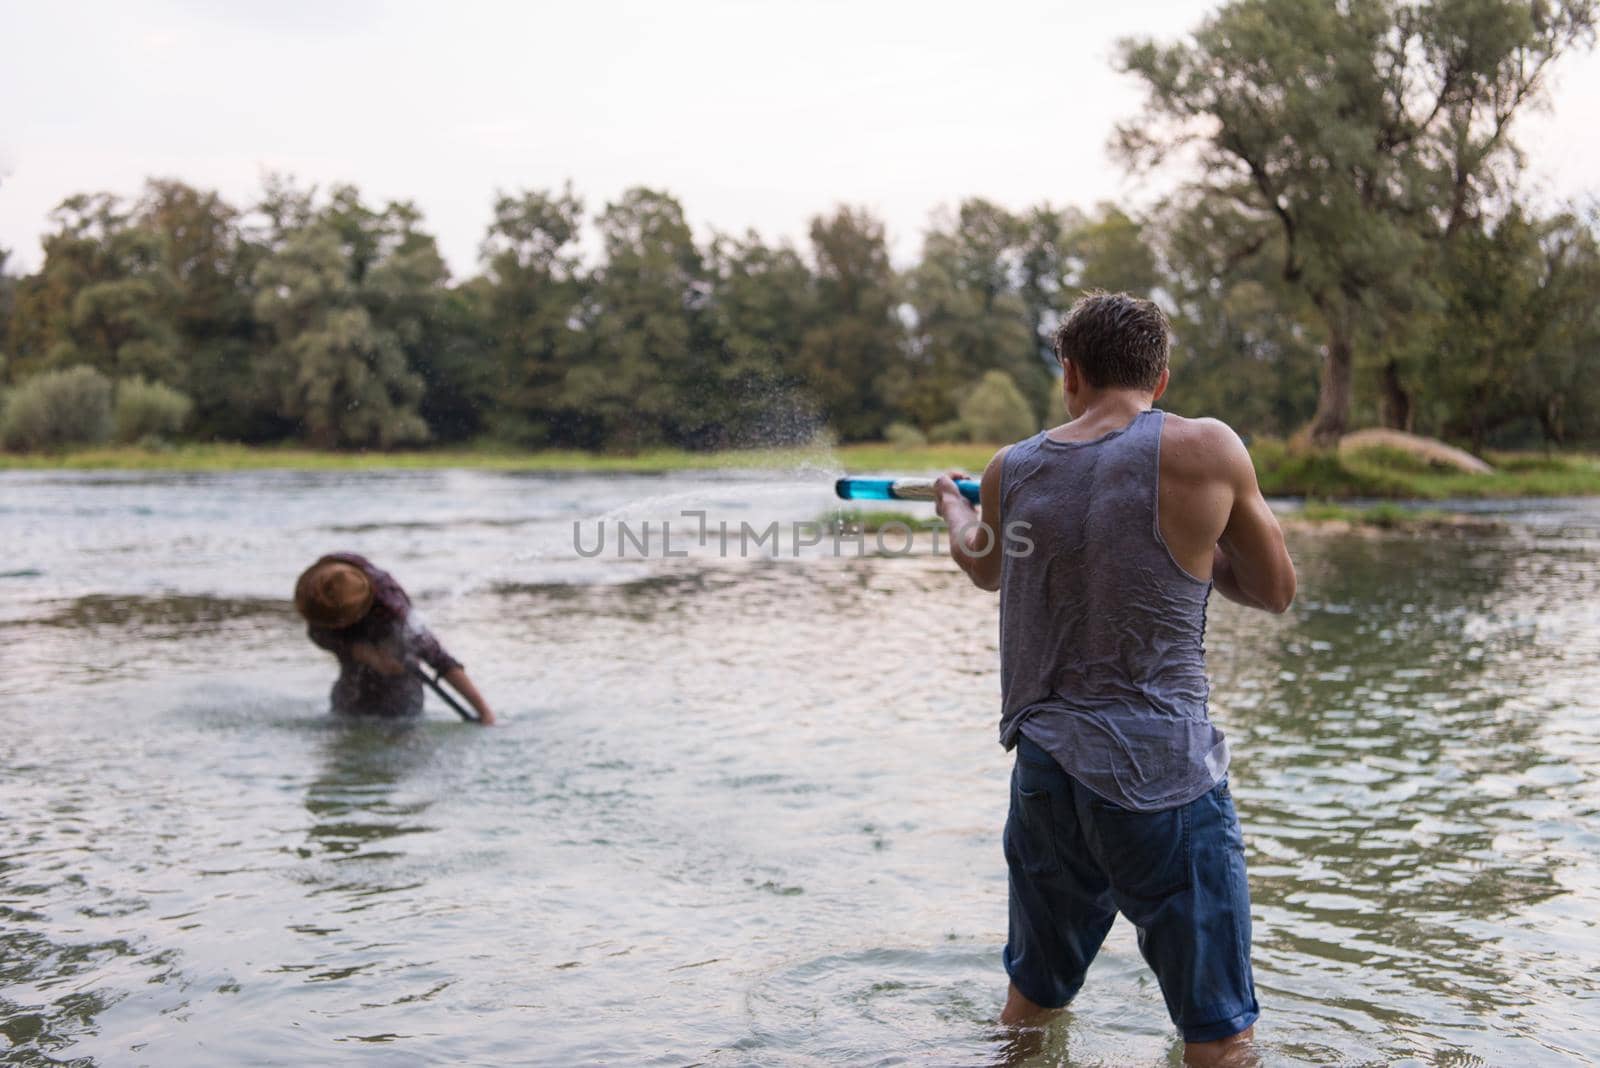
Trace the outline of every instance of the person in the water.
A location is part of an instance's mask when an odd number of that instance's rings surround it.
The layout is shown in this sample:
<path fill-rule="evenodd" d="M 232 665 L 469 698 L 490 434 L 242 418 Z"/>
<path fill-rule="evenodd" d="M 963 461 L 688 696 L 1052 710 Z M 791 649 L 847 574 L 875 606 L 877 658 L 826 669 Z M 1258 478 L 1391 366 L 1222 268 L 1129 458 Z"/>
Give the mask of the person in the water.
<path fill-rule="evenodd" d="M 1152 407 L 1168 386 L 1169 325 L 1156 304 L 1124 294 L 1091 293 L 1077 302 L 1054 337 L 1070 421 L 998 451 L 982 476 L 979 516 L 947 475 L 937 482 L 937 509 L 950 526 L 952 557 L 981 589 L 1000 592 L 1001 743 L 1016 752 L 1003 846 L 1009 869 L 1009 935 L 1003 959 L 1011 982 L 1001 1022 L 1022 1024 L 1071 1001 L 1119 911 L 1137 928 L 1139 948 L 1156 976 L 1190 1064 L 1223 1064 L 1246 1058 L 1259 1011 L 1249 962 L 1251 926 L 1242 834 L 1228 788 L 1229 745 L 1209 720 L 1203 640 L 1210 591 L 1249 607 L 1283 613 L 1294 598 L 1297 578 L 1278 523 L 1260 492 L 1250 456 L 1236 433 L 1217 420 L 1174 417 Z"/>
<path fill-rule="evenodd" d="M 446 652 L 431 632 L 411 619 L 411 601 L 394 577 L 358 554 L 341 552 L 325 555 L 301 574 L 295 586 L 295 606 L 307 623 L 310 640 L 337 656 L 341 672 L 331 691 L 334 710 L 345 714 L 394 718 L 420 714 L 423 704 L 423 682 L 415 669 L 419 661 L 429 665 L 473 706 L 482 725 L 494 724 L 494 714 L 460 664 Z"/>

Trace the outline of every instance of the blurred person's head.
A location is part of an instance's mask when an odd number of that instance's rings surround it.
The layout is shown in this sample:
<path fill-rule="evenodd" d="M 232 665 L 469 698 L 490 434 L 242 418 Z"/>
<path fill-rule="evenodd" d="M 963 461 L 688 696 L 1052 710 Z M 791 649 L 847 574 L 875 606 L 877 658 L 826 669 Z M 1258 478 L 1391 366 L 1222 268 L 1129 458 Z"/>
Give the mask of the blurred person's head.
<path fill-rule="evenodd" d="M 302 573 L 296 583 L 294 597 L 296 609 L 310 625 L 334 629 L 341 629 L 352 625 L 364 617 L 372 605 L 373 593 L 370 581 L 361 569 L 346 562 L 324 558 L 319 560 Z"/>

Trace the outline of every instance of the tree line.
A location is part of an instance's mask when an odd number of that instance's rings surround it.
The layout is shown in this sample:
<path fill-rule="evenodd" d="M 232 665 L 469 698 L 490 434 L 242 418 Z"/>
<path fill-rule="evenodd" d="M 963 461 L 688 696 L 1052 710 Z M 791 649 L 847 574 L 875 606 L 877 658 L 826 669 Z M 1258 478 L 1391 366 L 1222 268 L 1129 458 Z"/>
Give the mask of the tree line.
<path fill-rule="evenodd" d="M 14 449 L 114 437 L 299 442 L 322 448 L 383 448 L 487 438 L 521 446 L 597 449 L 709 448 L 803 441 L 825 427 L 841 440 L 997 440 L 1021 436 L 1062 415 L 1049 335 L 1072 301 L 1088 287 L 1150 295 L 1170 312 L 1176 339 L 1170 409 L 1221 416 L 1245 433 L 1333 441 L 1352 424 L 1383 423 L 1483 447 L 1600 440 L 1600 243 L 1595 212 L 1536 210 L 1521 194 L 1512 119 L 1540 96 L 1549 64 L 1593 35 L 1593 3 L 1235 0 L 1178 43 L 1124 41 L 1116 62 L 1148 90 L 1143 111 L 1120 126 L 1113 151 L 1133 171 L 1183 158 L 1186 182 L 1149 212 L 1036 206 L 1017 212 L 977 197 L 934 214 L 914 264 L 895 265 L 882 221 L 845 205 L 812 219 L 804 245 L 719 233 L 698 241 L 671 193 L 640 187 L 593 207 L 570 187 L 497 195 L 473 277 L 452 279 L 420 212 L 409 201 L 374 203 L 348 184 L 321 191 L 272 177 L 256 203 L 240 206 L 178 180 L 151 180 L 139 196 L 73 195 L 54 212 L 37 272 L 9 275 L 0 249 L 0 437 Z"/>

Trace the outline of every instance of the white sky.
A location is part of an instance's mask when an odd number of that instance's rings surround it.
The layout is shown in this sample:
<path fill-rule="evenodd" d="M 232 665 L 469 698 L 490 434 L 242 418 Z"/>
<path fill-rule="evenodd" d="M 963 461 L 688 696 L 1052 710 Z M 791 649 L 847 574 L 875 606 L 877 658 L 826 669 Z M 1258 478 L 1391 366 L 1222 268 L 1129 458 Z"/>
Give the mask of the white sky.
<path fill-rule="evenodd" d="M 52 207 L 75 192 L 136 193 L 147 176 L 169 176 L 217 190 L 241 208 L 254 202 L 265 171 L 285 171 L 308 183 L 355 182 L 370 200 L 410 198 L 419 205 L 457 276 L 472 273 L 496 189 L 555 188 L 570 178 L 592 214 L 629 185 L 649 184 L 677 194 L 699 235 L 750 228 L 803 245 L 808 219 L 840 202 L 865 205 L 887 222 L 897 260 L 914 257 L 931 210 L 979 194 L 1016 209 L 1042 201 L 1088 207 L 1103 199 L 1139 206 L 1165 186 L 1125 179 L 1104 149 L 1113 123 L 1138 111 L 1139 90 L 1109 68 L 1113 45 L 1124 34 L 1181 35 L 1214 4 L 1198 0 L 1082 4 L 1028 0 L 877 2 L 870 0 L 587 0 L 565 3 L 276 0 L 269 5 L 185 0 L 81 4 L 0 0 L 0 246 L 13 249 L 12 270 L 33 269 Z M 1570 56 L 1558 70 L 1550 112 L 1525 118 L 1520 130 L 1537 189 L 1548 199 L 1592 199 L 1600 161 L 1600 56 Z"/>

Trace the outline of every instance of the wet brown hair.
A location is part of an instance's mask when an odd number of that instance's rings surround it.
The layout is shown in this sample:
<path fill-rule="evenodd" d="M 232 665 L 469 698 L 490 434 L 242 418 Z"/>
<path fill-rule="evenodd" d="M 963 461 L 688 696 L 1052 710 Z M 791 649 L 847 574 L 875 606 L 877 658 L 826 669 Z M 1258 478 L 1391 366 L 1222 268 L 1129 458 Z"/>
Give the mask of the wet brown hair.
<path fill-rule="evenodd" d="M 1072 361 L 1091 388 L 1120 388 L 1153 391 L 1168 363 L 1171 330 L 1165 314 L 1154 302 L 1127 294 L 1091 290 L 1075 302 L 1054 335 L 1054 350 L 1059 360 Z"/>

